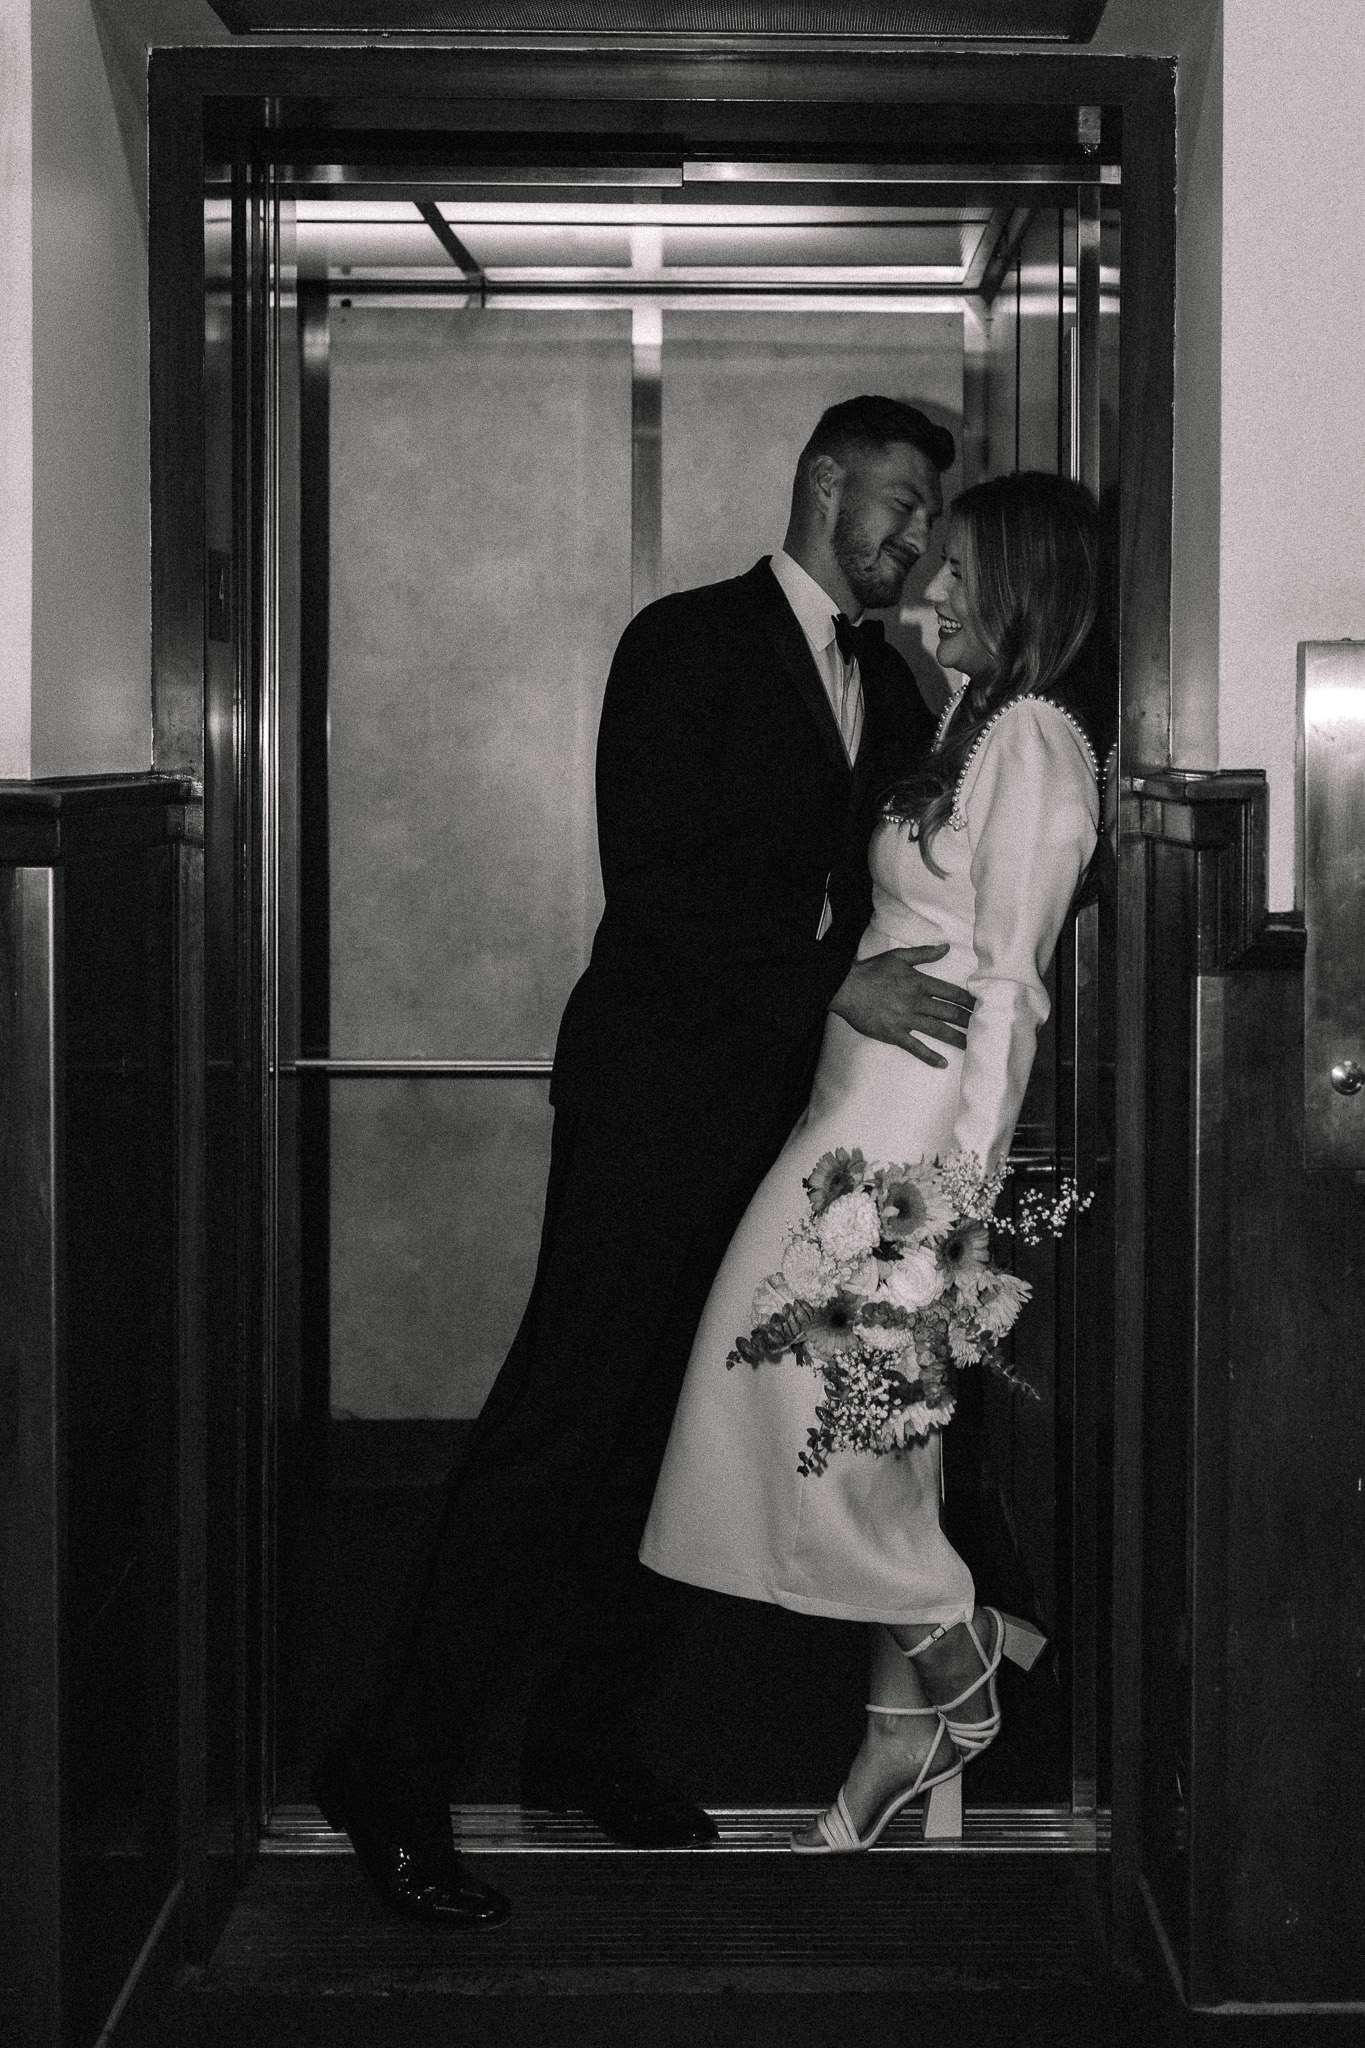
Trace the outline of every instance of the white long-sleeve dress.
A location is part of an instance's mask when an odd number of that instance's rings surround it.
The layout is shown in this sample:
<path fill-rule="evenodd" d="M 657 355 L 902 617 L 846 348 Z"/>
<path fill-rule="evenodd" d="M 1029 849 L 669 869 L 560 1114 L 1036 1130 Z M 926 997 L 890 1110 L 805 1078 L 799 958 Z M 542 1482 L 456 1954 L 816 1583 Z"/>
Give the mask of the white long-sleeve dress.
<path fill-rule="evenodd" d="M 988 1171 L 1007 1156 L 1048 1004 L 1043 980 L 1075 889 L 1095 847 L 1098 817 L 1097 773 L 1088 741 L 1068 715 L 1045 699 L 1014 699 L 983 730 L 959 780 L 951 819 L 931 844 L 942 878 L 928 868 L 906 824 L 879 823 L 869 848 L 875 906 L 858 955 L 948 941 L 949 953 L 927 971 L 968 988 L 976 999 L 964 1052 L 938 1045 L 948 1064 L 938 1070 L 829 1016 L 809 1106 L 746 1211 L 713 1285 L 697 1335 L 640 1552 L 643 1564 L 667 1577 L 815 1614 L 890 1624 L 953 1624 L 973 1611 L 973 1578 L 939 1527 L 940 1447 L 937 1432 L 898 1455 L 836 1453 L 819 1477 L 797 1473 L 823 1382 L 790 1360 L 726 1369 L 727 1353 L 752 1327 L 754 1290 L 779 1267 L 788 1226 L 808 1210 L 802 1182 L 823 1152 L 858 1147 L 869 1161 L 914 1161 L 959 1150 L 974 1152 Z"/>

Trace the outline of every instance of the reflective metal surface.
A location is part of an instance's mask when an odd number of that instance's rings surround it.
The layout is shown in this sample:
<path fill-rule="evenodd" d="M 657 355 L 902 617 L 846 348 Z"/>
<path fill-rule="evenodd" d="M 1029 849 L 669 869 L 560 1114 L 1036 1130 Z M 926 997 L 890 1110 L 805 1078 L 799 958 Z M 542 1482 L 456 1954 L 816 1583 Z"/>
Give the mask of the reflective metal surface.
<path fill-rule="evenodd" d="M 332 1079 L 409 1078 L 466 1078 L 549 1077 L 553 1063 L 550 1059 L 452 1059 L 410 1058 L 376 1059 L 306 1057 L 280 1063 L 278 1070 L 281 1076 L 316 1073 Z"/>
<path fill-rule="evenodd" d="M 1007 183 L 1012 186 L 1118 183 L 1120 174 L 1118 165 L 1043 165 L 1011 166 L 1007 172 L 996 166 L 853 164 L 794 162 L 693 162 L 685 164 L 682 175 L 684 184 L 736 182 L 763 183 L 794 182 L 926 185 L 931 184 L 973 185 Z"/>
<path fill-rule="evenodd" d="M 663 314 L 656 306 L 642 305 L 632 308 L 631 471 L 631 612 L 636 614 L 662 594 L 662 368 Z M 661 243 L 661 231 L 645 228 L 632 235 L 632 262 L 639 255 L 643 264 L 658 255 L 650 244 Z"/>
<path fill-rule="evenodd" d="M 1307 932 L 1304 990 L 1305 1165 L 1323 1168 L 1365 1170 L 1365 1101 L 1358 1098 L 1365 1073 L 1365 642 L 1301 642 L 1299 649 L 1299 802 L 1300 900 Z"/>
<path fill-rule="evenodd" d="M 601 34 L 642 33 L 879 35 L 907 41 L 1025 42 L 1043 44 L 1083 44 L 1092 40 L 1107 0 L 807 0 L 794 8 L 788 0 L 621 0 L 406 0 L 398 6 L 379 0 L 212 0 L 213 10 L 234 33 L 335 33 L 414 37 L 475 31 Z"/>
<path fill-rule="evenodd" d="M 1095 187 L 1078 191 L 1076 223 L 1076 311 L 1074 373 L 1072 382 L 1073 432 L 1071 446 L 1071 474 L 1098 498 L 1101 486 L 1100 455 L 1100 381 L 1098 364 L 1101 303 L 1101 194 Z"/>
<path fill-rule="evenodd" d="M 791 1832 L 809 1822 L 817 1803 L 806 1806 L 709 1807 L 719 1830 L 719 1841 L 702 1849 L 637 1850 L 609 1840 L 585 1815 L 553 1813 L 514 1805 L 460 1805 L 451 1810 L 461 1854 L 601 1854 L 617 1856 L 771 1853 L 789 1857 Z M 877 1851 L 929 1854 L 998 1853 L 1096 1853 L 1108 1848 L 1110 1815 L 1103 1809 L 1080 1815 L 1060 1806 L 966 1806 L 961 1838 L 924 1841 L 917 1807 L 894 1819 L 882 1837 Z M 275 1807 L 261 1844 L 262 1854 L 280 1856 L 345 1855 L 353 1853 L 347 1837 L 332 1830 L 314 1805 L 282 1804 Z"/>

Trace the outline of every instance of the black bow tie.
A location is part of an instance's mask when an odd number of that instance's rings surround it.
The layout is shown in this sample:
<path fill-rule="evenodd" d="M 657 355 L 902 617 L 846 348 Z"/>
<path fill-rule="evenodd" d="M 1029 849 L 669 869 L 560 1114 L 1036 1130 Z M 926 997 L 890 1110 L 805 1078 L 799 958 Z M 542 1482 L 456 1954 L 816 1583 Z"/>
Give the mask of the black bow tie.
<path fill-rule="evenodd" d="M 834 627 L 836 642 L 841 653 L 847 660 L 856 660 L 862 669 L 876 660 L 885 643 L 884 625 L 880 620 L 869 619 L 855 625 L 841 612 L 834 616 Z"/>

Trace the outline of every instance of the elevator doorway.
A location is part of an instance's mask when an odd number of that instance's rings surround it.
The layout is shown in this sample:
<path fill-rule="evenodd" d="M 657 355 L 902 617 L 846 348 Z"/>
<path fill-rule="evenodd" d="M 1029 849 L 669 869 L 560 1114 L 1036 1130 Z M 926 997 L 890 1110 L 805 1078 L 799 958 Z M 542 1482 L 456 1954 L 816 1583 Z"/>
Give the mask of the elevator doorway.
<path fill-rule="evenodd" d="M 674 148 L 598 161 L 584 137 L 565 137 L 561 161 L 464 162 L 451 136 L 444 167 L 315 158 L 270 168 L 224 165 L 207 187 L 209 565 L 239 553 L 244 500 L 260 538 L 259 607 L 223 624 L 220 690 L 243 695 L 242 633 L 256 635 L 254 717 L 209 724 L 210 891 L 224 931 L 253 903 L 261 1114 L 246 1140 L 225 1106 L 222 1143 L 257 1148 L 262 1377 L 232 1407 L 238 1488 L 259 1473 L 260 1581 L 237 1554 L 219 1642 L 255 1607 L 260 1689 L 259 1808 L 276 1841 L 308 1837 L 307 1769 L 335 1727 L 514 1330 L 531 1281 L 549 1139 L 548 1077 L 559 1010 L 587 956 L 600 903 L 591 806 L 595 719 L 614 641 L 632 613 L 660 593 L 739 572 L 780 543 L 795 457 L 823 406 L 864 389 L 910 399 L 952 428 L 959 453 L 944 494 L 1013 467 L 1060 468 L 1092 484 L 1117 530 L 1120 192 L 1116 166 L 821 162 Z M 1098 1199 L 1068 1243 L 1019 1255 L 1036 1297 L 1016 1339 L 1016 1367 L 1039 1400 L 974 1383 L 949 1434 L 946 1513 L 989 1598 L 1034 1614 L 1055 1649 L 1006 1702 L 1008 1733 L 975 1772 L 970 1794 L 1000 1839 L 1092 1846 L 1103 1823 L 1104 1343 L 1111 1236 L 1107 872 L 1103 858 L 1057 956 L 1054 1002 L 1015 1145 L 1015 1186 L 1048 1188 L 1073 1173 Z M 856 1741 L 865 1680 L 859 1632 L 718 1599 L 703 1603 L 656 1716 L 659 1737 L 706 1803 L 751 1815 L 826 1799 Z M 932 705 L 947 695 L 926 639 L 939 534 L 887 626 Z M 518 1721 L 512 1673 L 507 1720 L 465 1797 L 487 1815 L 515 1807 Z"/>

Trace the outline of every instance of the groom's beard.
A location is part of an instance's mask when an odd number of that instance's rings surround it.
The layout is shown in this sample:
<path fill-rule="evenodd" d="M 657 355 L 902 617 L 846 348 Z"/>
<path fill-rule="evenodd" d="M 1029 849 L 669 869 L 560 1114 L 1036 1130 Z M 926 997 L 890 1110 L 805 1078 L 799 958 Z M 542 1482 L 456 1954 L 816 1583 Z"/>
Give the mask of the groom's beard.
<path fill-rule="evenodd" d="M 844 502 L 839 508 L 831 536 L 831 549 L 848 585 L 864 610 L 880 610 L 898 602 L 910 571 L 918 557 L 915 551 L 869 539 L 854 509 Z"/>

